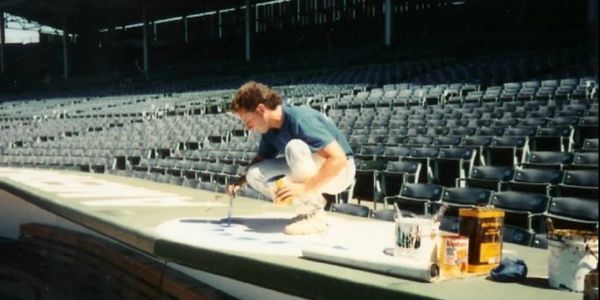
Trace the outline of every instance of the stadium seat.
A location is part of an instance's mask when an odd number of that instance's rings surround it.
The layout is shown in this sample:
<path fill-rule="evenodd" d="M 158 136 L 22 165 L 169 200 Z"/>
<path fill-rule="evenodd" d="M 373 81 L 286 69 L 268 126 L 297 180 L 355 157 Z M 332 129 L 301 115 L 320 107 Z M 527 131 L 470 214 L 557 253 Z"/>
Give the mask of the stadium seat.
<path fill-rule="evenodd" d="M 468 187 L 478 187 L 491 190 L 498 190 L 498 184 L 503 181 L 507 181 L 511 179 L 514 171 L 513 168 L 504 166 L 477 166 L 473 168 L 473 169 L 469 177 L 465 178 L 456 178 L 456 186 L 460 187 L 464 186 L 463 183 Z"/>
<path fill-rule="evenodd" d="M 371 213 L 370 218 L 371 218 L 384 221 L 389 221 L 393 222 L 395 221 L 395 217 L 396 211 L 393 209 L 383 209 L 379 210 L 372 210 Z"/>
<path fill-rule="evenodd" d="M 459 136 L 438 136 L 434 139 L 433 146 L 442 147 L 452 147 L 457 146 L 461 144 L 462 138 Z"/>
<path fill-rule="evenodd" d="M 331 206 L 330 211 L 361 217 L 369 217 L 372 210 L 368 207 L 363 205 L 347 203 L 333 203 Z"/>
<path fill-rule="evenodd" d="M 506 211 L 505 222 L 507 224 L 524 227 L 529 231 L 533 232 L 533 218 L 541 216 L 546 212 L 549 202 L 549 198 L 545 195 L 533 193 L 513 191 L 504 191 L 500 192 L 493 192 L 491 199 L 491 204 Z M 525 215 L 525 220 L 521 220 L 520 215 Z"/>
<path fill-rule="evenodd" d="M 378 159 L 378 157 L 384 154 L 384 150 L 385 150 L 384 146 L 380 145 L 367 145 L 365 146 L 361 146 L 359 151 L 355 154 L 355 158 L 356 157 L 363 160 L 374 160 Z"/>
<path fill-rule="evenodd" d="M 355 178 L 356 182 L 353 193 L 354 197 L 356 197 L 359 201 L 359 205 L 361 200 L 366 200 L 375 202 L 374 206 L 378 200 L 379 202 L 376 185 L 377 179 L 379 172 L 385 170 L 387 165 L 388 161 L 384 160 L 369 160 L 367 161 L 363 161 L 359 164 L 357 166 Z"/>
<path fill-rule="evenodd" d="M 582 146 L 581 151 L 591 152 L 596 151 L 597 153 L 598 149 L 598 138 L 594 138 L 596 139 L 585 139 Z"/>
<path fill-rule="evenodd" d="M 598 170 L 598 152 L 579 152 L 575 153 L 572 164 L 567 167 L 571 170 L 583 169 L 587 169 Z"/>
<path fill-rule="evenodd" d="M 554 218 L 576 223 L 593 224 L 597 230 L 598 222 L 598 202 L 597 198 L 595 199 L 575 197 L 555 197 L 551 198 L 549 207 L 547 211 L 544 215 L 551 218 Z"/>
<path fill-rule="evenodd" d="M 404 161 L 409 161 L 420 162 L 421 166 L 420 172 L 418 176 L 418 182 L 428 183 L 433 181 L 432 161 L 438 156 L 439 150 L 438 148 L 428 147 L 417 147 L 411 149 L 410 155 L 401 159 Z"/>
<path fill-rule="evenodd" d="M 563 172 L 563 177 L 562 182 L 557 185 L 556 190 L 556 197 L 577 197 L 598 199 L 598 175 L 597 170 L 567 170 Z"/>
<path fill-rule="evenodd" d="M 466 137 L 463 137 L 461 147 L 476 149 L 475 160 L 475 165 L 485 165 L 486 161 L 484 151 L 491 143 L 493 137 L 489 136 L 470 136 Z"/>
<path fill-rule="evenodd" d="M 458 233 L 460 224 L 459 222 L 459 218 L 455 216 L 447 215 L 445 215 L 441 217 L 440 222 L 440 230 L 446 231 L 447 232 Z"/>
<path fill-rule="evenodd" d="M 445 188 L 443 193 L 442 202 L 448 204 L 449 206 L 462 207 L 486 206 L 489 203 L 492 191 L 487 189 L 470 187 L 452 187 L 448 188 Z"/>
<path fill-rule="evenodd" d="M 467 148 L 442 148 L 439 152 L 438 157 L 433 162 L 433 171 L 435 182 L 446 187 L 451 187 L 455 186 L 456 180 L 458 178 L 463 178 L 468 176 L 474 166 L 476 150 Z"/>
<path fill-rule="evenodd" d="M 530 140 L 526 137 L 501 136 L 503 137 L 494 137 L 491 144 L 486 153 L 486 160 L 489 165 L 508 166 L 515 166 L 521 163 L 525 154 L 529 151 L 528 141 Z"/>
<path fill-rule="evenodd" d="M 496 136 L 500 136 L 504 134 L 505 130 L 505 128 L 503 127 L 487 127 L 483 126 L 485 127 L 479 127 L 477 131 L 477 135 L 480 136 L 489 136 L 493 137 Z"/>
<path fill-rule="evenodd" d="M 572 164 L 574 157 L 573 153 L 568 152 L 552 151 L 532 151 L 528 153 L 527 152 L 524 161 L 522 164 L 522 168 L 539 168 L 564 170 L 566 166 Z"/>
<path fill-rule="evenodd" d="M 406 182 L 411 183 L 417 183 L 418 175 L 420 172 L 421 164 L 413 161 L 391 161 L 388 162 L 385 170 L 381 171 L 379 177 L 381 192 L 384 197 L 398 194 L 402 185 Z"/>
<path fill-rule="evenodd" d="M 499 183 L 498 190 L 508 190 L 519 191 L 543 194 L 549 196 L 553 195 L 555 186 L 561 181 L 561 171 L 557 169 L 540 169 L 531 168 L 527 169 L 515 169 L 512 180 Z"/>
<path fill-rule="evenodd" d="M 573 138 L 574 130 L 570 127 L 547 127 L 543 128 L 539 128 L 536 133 L 532 141 L 531 149 L 538 151 L 555 151 L 570 152 L 574 143 Z"/>
<path fill-rule="evenodd" d="M 428 214 L 428 208 L 431 203 L 440 202 L 443 195 L 444 188 L 440 185 L 421 183 L 404 183 L 402 186 L 398 195 L 384 197 L 384 201 L 388 203 L 396 203 L 401 210 L 413 212 L 417 214 Z"/>
<path fill-rule="evenodd" d="M 534 238 L 534 232 L 522 227 L 511 225 L 506 223 L 503 227 L 503 242 L 513 243 L 525 246 L 531 246 Z"/>

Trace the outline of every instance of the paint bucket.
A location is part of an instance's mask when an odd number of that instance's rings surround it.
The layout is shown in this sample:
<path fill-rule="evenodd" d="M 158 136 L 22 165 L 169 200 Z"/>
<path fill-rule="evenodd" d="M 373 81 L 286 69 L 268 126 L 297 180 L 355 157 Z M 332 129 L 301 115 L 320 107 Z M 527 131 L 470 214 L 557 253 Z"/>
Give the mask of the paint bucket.
<path fill-rule="evenodd" d="M 440 223 L 428 218 L 395 218 L 395 240 L 396 246 L 394 255 L 397 256 L 423 261 L 431 262 L 437 260 L 437 247 L 439 239 L 439 227 Z"/>
<path fill-rule="evenodd" d="M 599 299 L 598 278 L 598 269 L 594 269 L 587 274 L 584 279 L 584 283 L 583 300 L 597 300 Z"/>
<path fill-rule="evenodd" d="M 557 229 L 548 233 L 548 244 L 549 254 L 548 275 L 549 285 L 554 288 L 565 289 L 577 292 L 583 292 L 584 288 L 584 281 L 585 277 L 592 269 L 596 268 L 598 251 L 598 238 L 595 232 L 589 231 L 566 229 Z"/>
<path fill-rule="evenodd" d="M 474 208 L 463 208 L 459 209 L 459 235 L 469 237 L 468 265 L 467 270 L 471 273 L 489 273 L 493 268 L 499 264 L 501 260 L 502 242 L 502 233 L 504 214 L 504 210 L 488 207 L 476 207 Z"/>
<path fill-rule="evenodd" d="M 273 196 L 272 195 L 273 203 L 277 206 L 284 206 L 291 205 L 293 201 L 293 197 L 277 198 L 275 196 L 275 192 L 279 189 L 283 187 L 287 184 L 287 180 L 285 175 L 279 175 L 271 177 L 269 180 L 268 178 L 267 184 L 272 192 Z"/>
<path fill-rule="evenodd" d="M 441 276 L 447 278 L 459 276 L 466 272 L 467 272 L 468 262 L 469 238 L 467 237 L 456 235 L 447 235 L 443 234 L 441 238 L 441 243 L 439 257 L 439 261 Z"/>

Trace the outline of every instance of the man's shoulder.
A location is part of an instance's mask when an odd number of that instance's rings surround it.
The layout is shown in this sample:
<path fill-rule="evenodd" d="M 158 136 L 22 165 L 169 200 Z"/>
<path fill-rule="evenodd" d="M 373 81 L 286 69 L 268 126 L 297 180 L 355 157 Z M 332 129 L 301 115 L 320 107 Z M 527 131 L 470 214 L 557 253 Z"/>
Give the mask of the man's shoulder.
<path fill-rule="evenodd" d="M 302 106 L 288 106 L 286 112 L 287 110 L 288 114 L 299 121 L 300 121 L 305 118 L 313 116 L 319 117 L 321 114 L 320 112 L 314 109 L 309 106 L 304 105 Z"/>

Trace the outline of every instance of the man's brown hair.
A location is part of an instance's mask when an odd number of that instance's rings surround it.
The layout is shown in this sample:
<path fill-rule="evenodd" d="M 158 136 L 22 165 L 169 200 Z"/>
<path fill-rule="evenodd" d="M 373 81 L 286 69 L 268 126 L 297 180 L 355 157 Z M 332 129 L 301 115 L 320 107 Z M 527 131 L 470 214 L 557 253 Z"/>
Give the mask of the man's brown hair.
<path fill-rule="evenodd" d="M 232 100 L 228 107 L 230 111 L 235 112 L 239 111 L 241 109 L 250 112 L 254 111 L 261 102 L 269 109 L 274 109 L 282 103 L 282 98 L 278 93 L 267 86 L 263 84 L 252 81 L 249 81 L 240 87 L 238 91 L 234 95 Z"/>

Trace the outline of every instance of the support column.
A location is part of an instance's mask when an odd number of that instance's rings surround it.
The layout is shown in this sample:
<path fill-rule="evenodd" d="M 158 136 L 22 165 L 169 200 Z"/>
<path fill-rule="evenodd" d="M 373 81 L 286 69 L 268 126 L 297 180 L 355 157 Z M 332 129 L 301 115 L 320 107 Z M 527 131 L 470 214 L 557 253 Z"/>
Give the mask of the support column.
<path fill-rule="evenodd" d="M 593 51 L 593 53 L 597 53 L 598 47 L 598 0 L 587 0 L 587 17 L 588 31 L 591 36 Z"/>
<path fill-rule="evenodd" d="M 186 15 L 183 16 L 184 34 L 184 43 L 188 44 L 188 20 Z"/>
<path fill-rule="evenodd" d="M 152 22 L 153 30 L 153 38 L 154 42 L 157 42 L 158 41 L 157 36 L 157 25 L 155 21 Z"/>
<path fill-rule="evenodd" d="M 147 13 L 146 6 L 144 5 L 142 14 L 143 20 L 143 46 L 142 44 L 143 50 L 143 62 L 144 72 L 148 72 L 148 49 L 147 30 L 148 24 L 147 17 Z"/>
<path fill-rule="evenodd" d="M 5 34 L 5 25 L 4 12 L 0 10 L 0 75 L 6 74 L 5 73 L 5 67 L 4 54 Z"/>
<path fill-rule="evenodd" d="M 385 46 L 391 46 L 392 42 L 392 17 L 393 13 L 392 9 L 391 0 L 385 0 Z"/>
<path fill-rule="evenodd" d="M 68 54 L 68 33 L 67 31 L 66 24 L 63 28 L 62 43 L 63 41 L 63 60 L 64 78 L 67 79 L 69 78 Z"/>
<path fill-rule="evenodd" d="M 218 35 L 219 39 L 222 39 L 223 35 L 222 26 L 222 18 L 220 9 L 217 9 L 216 14 L 217 12 L 218 20 Z"/>
<path fill-rule="evenodd" d="M 247 62 L 250 62 L 251 60 L 251 19 L 250 21 L 251 15 L 251 1 L 249 0 L 245 0 L 245 7 L 246 5 L 245 14 L 245 58 Z"/>

